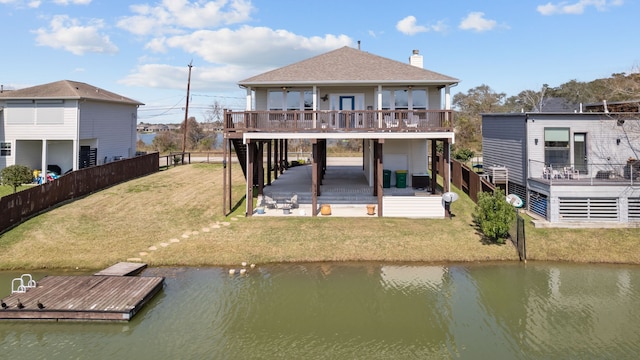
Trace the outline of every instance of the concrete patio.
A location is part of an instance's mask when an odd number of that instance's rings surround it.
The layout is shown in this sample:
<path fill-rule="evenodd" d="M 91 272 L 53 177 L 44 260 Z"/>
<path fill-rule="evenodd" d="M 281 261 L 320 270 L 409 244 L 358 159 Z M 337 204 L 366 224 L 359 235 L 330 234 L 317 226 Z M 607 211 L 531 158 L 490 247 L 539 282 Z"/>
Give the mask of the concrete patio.
<path fill-rule="evenodd" d="M 377 217 L 377 197 L 373 195 L 373 188 L 369 186 L 363 173 L 361 158 L 328 157 L 327 162 L 327 168 L 321 189 L 321 194 L 318 198 L 318 207 L 327 204 L 331 206 L 331 215 L 320 215 L 320 209 L 315 210 L 319 217 Z M 303 165 L 289 168 L 268 186 L 264 187 L 264 195 L 276 199 L 290 199 L 294 194 L 298 196 L 299 207 L 286 212 L 280 205 L 277 209 L 264 208 L 264 214 L 260 214 L 255 209 L 253 215 L 258 216 L 312 216 L 313 212 L 311 204 L 311 165 Z M 428 196 L 426 189 L 415 189 L 409 186 L 405 188 L 392 187 L 383 189 L 384 196 Z M 367 204 L 376 205 L 375 215 L 368 215 Z"/>

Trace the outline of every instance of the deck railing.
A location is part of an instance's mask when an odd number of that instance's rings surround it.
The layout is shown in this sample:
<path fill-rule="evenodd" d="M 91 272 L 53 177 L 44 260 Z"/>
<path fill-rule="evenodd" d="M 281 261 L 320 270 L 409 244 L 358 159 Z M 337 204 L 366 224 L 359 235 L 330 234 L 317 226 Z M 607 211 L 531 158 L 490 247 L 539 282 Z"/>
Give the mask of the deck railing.
<path fill-rule="evenodd" d="M 559 165 L 547 164 L 539 161 L 529 160 L 529 178 L 554 185 L 636 185 L 640 184 L 640 161 L 636 160 L 630 160 L 623 164 L 619 163 L 612 163 L 568 164 Z"/>
<path fill-rule="evenodd" d="M 242 131 L 295 132 L 364 132 L 373 131 L 436 132 L 453 131 L 453 110 L 373 110 L 333 111 L 329 110 L 307 111 L 234 111 L 225 110 L 225 132 Z"/>

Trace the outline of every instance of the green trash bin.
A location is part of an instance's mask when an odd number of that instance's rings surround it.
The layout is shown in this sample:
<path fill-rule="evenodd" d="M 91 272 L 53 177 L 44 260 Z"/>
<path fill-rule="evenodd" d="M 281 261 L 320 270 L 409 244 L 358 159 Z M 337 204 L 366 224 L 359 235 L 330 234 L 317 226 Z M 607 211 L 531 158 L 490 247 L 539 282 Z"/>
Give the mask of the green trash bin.
<path fill-rule="evenodd" d="M 391 176 L 391 170 L 384 169 L 383 172 L 383 188 L 390 188 Z"/>
<path fill-rule="evenodd" d="M 396 187 L 399 188 L 406 188 L 407 170 L 397 170 L 396 173 Z"/>

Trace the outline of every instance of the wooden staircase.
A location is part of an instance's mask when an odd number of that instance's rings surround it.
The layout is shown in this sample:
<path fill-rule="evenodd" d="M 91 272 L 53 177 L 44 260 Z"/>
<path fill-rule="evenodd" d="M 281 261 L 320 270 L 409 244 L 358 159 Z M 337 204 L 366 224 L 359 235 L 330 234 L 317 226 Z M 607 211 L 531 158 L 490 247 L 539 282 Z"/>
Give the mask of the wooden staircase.
<path fill-rule="evenodd" d="M 246 163 L 247 155 L 247 145 L 243 143 L 242 139 L 231 139 L 239 163 L 242 169 L 245 179 L 247 178 L 247 161 Z M 252 164 L 254 164 L 253 175 L 253 185 L 258 184 L 258 164 L 255 158 Z M 256 157 L 260 155 L 255 151 Z"/>

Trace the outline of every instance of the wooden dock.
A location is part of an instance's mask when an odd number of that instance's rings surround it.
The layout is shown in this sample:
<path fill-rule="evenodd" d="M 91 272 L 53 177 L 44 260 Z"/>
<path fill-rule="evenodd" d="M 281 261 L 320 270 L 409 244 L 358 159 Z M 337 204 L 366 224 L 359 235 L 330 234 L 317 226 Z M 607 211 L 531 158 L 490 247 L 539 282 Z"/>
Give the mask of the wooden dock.
<path fill-rule="evenodd" d="M 108 268 L 94 274 L 96 276 L 131 276 L 139 274 L 143 270 L 147 267 L 147 264 L 142 263 L 124 262 L 120 262 Z"/>
<path fill-rule="evenodd" d="M 91 320 L 108 321 L 128 321 L 149 301 L 163 288 L 164 277 L 125 276 L 103 275 L 88 276 L 48 276 L 38 281 L 36 287 L 28 289 L 25 293 L 15 293 L 2 299 L 3 305 L 0 309 L 0 320 L 38 320 L 61 321 L 87 321 Z"/>

